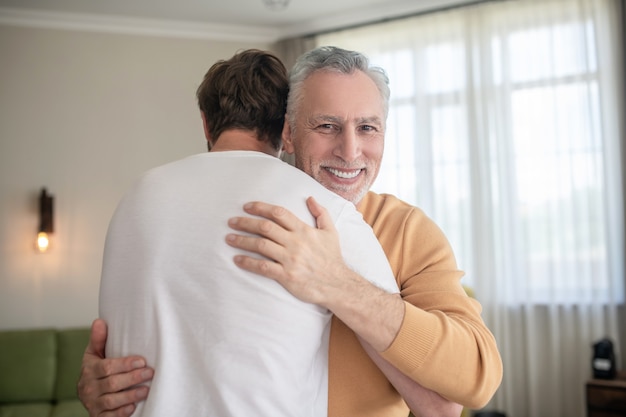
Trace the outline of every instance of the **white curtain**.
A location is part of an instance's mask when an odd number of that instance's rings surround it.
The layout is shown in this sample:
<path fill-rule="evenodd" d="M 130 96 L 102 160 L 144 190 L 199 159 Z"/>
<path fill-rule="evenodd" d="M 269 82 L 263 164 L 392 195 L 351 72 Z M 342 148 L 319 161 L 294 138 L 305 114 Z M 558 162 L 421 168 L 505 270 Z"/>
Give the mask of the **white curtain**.
<path fill-rule="evenodd" d="M 504 381 L 488 408 L 506 411 L 508 417 L 585 417 L 585 381 L 591 377 L 591 343 L 608 335 L 620 352 L 618 314 L 624 303 L 624 214 L 620 161 L 623 76 L 618 0 L 518 0 L 487 3 L 317 36 L 317 45 L 334 45 L 363 52 L 390 75 L 392 95 L 382 170 L 373 190 L 391 193 L 424 209 L 442 227 L 453 245 L 460 268 L 466 271 L 465 284 L 471 286 L 484 308 L 483 316 L 497 338 L 505 366 Z"/>

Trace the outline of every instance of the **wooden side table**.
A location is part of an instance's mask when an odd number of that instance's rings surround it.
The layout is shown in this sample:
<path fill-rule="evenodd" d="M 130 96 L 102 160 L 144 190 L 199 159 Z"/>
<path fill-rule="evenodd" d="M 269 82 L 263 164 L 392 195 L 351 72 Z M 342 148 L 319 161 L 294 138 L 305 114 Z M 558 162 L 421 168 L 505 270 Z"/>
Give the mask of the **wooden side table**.
<path fill-rule="evenodd" d="M 619 372 L 615 379 L 593 379 L 588 381 L 586 385 L 586 391 L 587 417 L 626 417 L 626 372 Z"/>

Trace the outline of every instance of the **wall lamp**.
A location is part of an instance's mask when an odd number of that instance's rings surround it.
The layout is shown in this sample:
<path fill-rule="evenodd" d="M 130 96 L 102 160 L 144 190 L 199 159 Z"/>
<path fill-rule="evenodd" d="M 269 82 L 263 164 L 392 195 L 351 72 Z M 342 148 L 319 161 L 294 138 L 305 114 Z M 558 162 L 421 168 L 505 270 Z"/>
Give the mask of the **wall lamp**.
<path fill-rule="evenodd" d="M 42 188 L 39 199 L 39 226 L 36 245 L 39 252 L 44 254 L 48 250 L 50 243 L 50 239 L 49 235 L 53 233 L 54 229 L 53 218 L 53 196 L 48 194 L 46 188 Z"/>

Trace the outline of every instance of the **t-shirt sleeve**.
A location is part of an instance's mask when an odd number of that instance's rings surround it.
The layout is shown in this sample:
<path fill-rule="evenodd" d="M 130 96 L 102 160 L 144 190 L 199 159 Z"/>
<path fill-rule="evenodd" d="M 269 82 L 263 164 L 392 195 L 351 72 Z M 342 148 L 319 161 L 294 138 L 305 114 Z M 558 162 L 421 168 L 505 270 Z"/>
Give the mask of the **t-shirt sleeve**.
<path fill-rule="evenodd" d="M 336 223 L 336 227 L 339 233 L 342 255 L 348 267 L 378 287 L 390 293 L 399 293 L 398 285 L 385 254 L 370 226 L 363 220 L 362 216 L 352 204 L 346 204 Z"/>

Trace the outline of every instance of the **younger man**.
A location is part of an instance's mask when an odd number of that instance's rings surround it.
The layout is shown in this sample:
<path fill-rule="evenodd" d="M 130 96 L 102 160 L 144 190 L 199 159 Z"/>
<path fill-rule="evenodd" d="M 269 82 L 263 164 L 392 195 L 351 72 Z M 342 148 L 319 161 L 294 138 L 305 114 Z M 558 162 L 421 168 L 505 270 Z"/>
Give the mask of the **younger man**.
<path fill-rule="evenodd" d="M 298 300 L 278 284 L 237 268 L 231 260 L 239 251 L 225 244 L 228 217 L 242 212 L 244 202 L 260 199 L 284 206 L 312 226 L 316 224 L 310 209 L 340 234 L 340 245 L 335 249 L 355 271 L 386 291 L 398 293 L 392 272 L 375 237 L 353 205 L 323 187 L 312 178 L 279 159 L 288 85 L 283 63 L 268 53 L 249 49 L 211 67 L 196 93 L 210 150 L 148 171 L 128 192 L 116 210 L 107 235 L 100 292 L 100 315 L 110 325 L 106 354 L 111 357 L 140 353 L 156 371 L 147 401 L 137 404 L 136 416 L 203 416 L 318 417 L 328 415 L 328 344 L 331 314 L 328 309 Z M 307 200 L 311 195 L 328 210 L 326 214 L 311 200 Z"/>

